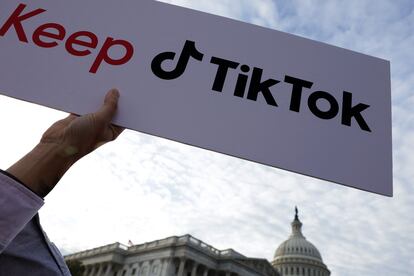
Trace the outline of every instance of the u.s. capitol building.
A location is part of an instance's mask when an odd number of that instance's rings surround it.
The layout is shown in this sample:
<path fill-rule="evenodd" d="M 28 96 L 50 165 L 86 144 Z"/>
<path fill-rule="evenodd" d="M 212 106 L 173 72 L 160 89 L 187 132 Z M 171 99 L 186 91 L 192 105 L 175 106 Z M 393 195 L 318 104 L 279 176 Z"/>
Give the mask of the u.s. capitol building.
<path fill-rule="evenodd" d="M 329 276 L 330 272 L 322 260 L 321 255 L 317 248 L 304 237 L 301 230 L 302 224 L 299 219 L 297 210 L 292 224 L 292 232 L 288 239 L 279 245 L 275 253 L 274 258 L 271 262 L 265 259 L 247 257 L 232 249 L 219 250 L 189 235 L 171 237 L 142 244 L 128 246 L 116 243 L 64 256 L 66 261 L 80 261 L 85 268 L 83 275 L 88 276 L 219 276 L 283 276 L 287 275 L 314 276 Z"/>

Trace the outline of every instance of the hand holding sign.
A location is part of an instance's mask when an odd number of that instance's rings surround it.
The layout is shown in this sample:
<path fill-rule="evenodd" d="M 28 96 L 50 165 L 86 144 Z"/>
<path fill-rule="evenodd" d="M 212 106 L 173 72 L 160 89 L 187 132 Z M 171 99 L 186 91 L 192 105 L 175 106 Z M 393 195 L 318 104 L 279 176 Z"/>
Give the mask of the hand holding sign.
<path fill-rule="evenodd" d="M 98 147 L 117 138 L 123 130 L 123 128 L 110 124 L 116 112 L 119 93 L 116 89 L 108 91 L 102 106 L 97 112 L 88 114 L 80 117 L 72 114 L 66 118 L 55 123 L 44 133 L 40 142 L 33 150 L 6 171 L 16 177 L 37 194 L 42 197 L 46 196 L 54 187 L 67 170 L 78 160 L 91 152 Z"/>

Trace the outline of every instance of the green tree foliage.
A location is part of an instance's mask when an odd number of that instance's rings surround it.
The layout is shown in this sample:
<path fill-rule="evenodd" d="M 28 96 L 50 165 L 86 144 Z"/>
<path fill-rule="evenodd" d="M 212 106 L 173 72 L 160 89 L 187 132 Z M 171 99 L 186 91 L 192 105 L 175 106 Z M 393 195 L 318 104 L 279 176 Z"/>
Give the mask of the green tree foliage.
<path fill-rule="evenodd" d="M 72 275 L 73 276 L 82 276 L 84 271 L 85 271 L 85 268 L 80 261 L 76 260 L 67 260 L 66 263 Z"/>

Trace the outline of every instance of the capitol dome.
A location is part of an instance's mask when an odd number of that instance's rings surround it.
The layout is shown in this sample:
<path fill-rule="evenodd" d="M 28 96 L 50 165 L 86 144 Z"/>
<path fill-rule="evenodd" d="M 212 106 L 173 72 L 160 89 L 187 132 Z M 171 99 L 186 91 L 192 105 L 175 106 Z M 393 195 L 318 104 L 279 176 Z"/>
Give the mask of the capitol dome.
<path fill-rule="evenodd" d="M 323 262 L 321 255 L 317 248 L 312 243 L 307 240 L 302 233 L 302 224 L 298 216 L 298 211 L 295 207 L 295 218 L 291 224 L 292 232 L 288 239 L 279 245 L 275 253 L 272 264 L 278 271 L 282 275 L 318 276 L 329 276 L 330 272 Z"/>

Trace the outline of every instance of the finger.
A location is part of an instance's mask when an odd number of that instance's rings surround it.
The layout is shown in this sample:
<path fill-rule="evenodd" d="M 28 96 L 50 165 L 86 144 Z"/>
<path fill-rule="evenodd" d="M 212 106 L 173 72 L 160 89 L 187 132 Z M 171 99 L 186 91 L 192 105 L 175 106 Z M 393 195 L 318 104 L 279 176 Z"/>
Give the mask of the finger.
<path fill-rule="evenodd" d="M 108 142 L 99 142 L 94 146 L 93 150 L 95 150 L 102 146 L 103 145 L 107 143 Z"/>
<path fill-rule="evenodd" d="M 116 89 L 110 89 L 112 90 L 108 91 L 105 97 L 104 103 L 102 106 L 96 113 L 97 118 L 99 118 L 105 120 L 106 122 L 110 122 L 116 113 L 118 100 L 120 95 L 118 90 Z"/>
<path fill-rule="evenodd" d="M 120 127 L 110 124 L 104 131 L 104 132 L 101 138 L 101 142 L 109 142 L 114 140 L 121 134 L 124 129 L 125 128 Z"/>
<path fill-rule="evenodd" d="M 72 113 L 71 113 L 63 120 L 66 122 L 71 122 L 80 116 Z"/>
<path fill-rule="evenodd" d="M 114 135 L 113 140 L 115 140 L 125 129 L 125 128 L 118 126 L 114 125 L 110 125 L 112 126 L 112 130 Z"/>
<path fill-rule="evenodd" d="M 71 122 L 77 118 L 77 116 L 73 114 L 68 115 L 66 118 L 65 118 L 58 121 L 53 124 L 52 127 L 56 127 L 55 128 L 59 126 L 59 127 L 66 126 L 71 123 Z"/>

